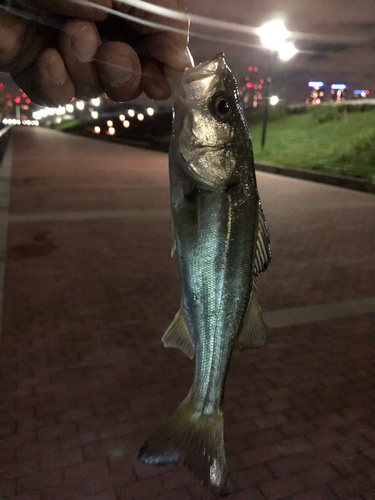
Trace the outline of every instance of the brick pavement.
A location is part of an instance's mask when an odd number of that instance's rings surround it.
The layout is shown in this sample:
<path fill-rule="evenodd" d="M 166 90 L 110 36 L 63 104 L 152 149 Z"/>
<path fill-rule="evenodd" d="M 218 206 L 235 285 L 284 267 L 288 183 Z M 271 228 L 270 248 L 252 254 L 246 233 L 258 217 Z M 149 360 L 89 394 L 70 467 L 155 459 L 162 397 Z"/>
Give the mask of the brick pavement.
<path fill-rule="evenodd" d="M 170 218 L 148 210 L 168 208 L 167 155 L 42 130 L 19 128 L 15 133 L 10 216 L 95 211 L 95 218 L 11 221 L 9 225 L 1 355 L 0 448 L 0 496 L 1 500 L 207 500 L 212 498 L 181 465 L 156 468 L 136 462 L 136 454 L 145 437 L 169 415 L 186 394 L 192 381 L 193 364 L 178 351 L 164 348 L 159 340 L 179 306 L 179 287 L 176 262 L 169 257 L 171 239 Z M 230 500 L 278 500 L 375 499 L 375 422 L 374 417 L 375 377 L 374 362 L 375 314 L 356 315 L 351 312 L 348 317 L 270 329 L 267 347 L 253 352 L 234 352 L 226 389 L 226 443 L 230 473 Z M 274 258 L 269 270 L 259 281 L 259 299 L 265 311 L 372 297 L 375 279 L 373 224 L 374 198 L 369 195 L 267 174 L 258 174 L 260 190 L 270 228 Z M 126 217 L 110 218 L 99 215 L 101 211 L 130 210 Z"/>

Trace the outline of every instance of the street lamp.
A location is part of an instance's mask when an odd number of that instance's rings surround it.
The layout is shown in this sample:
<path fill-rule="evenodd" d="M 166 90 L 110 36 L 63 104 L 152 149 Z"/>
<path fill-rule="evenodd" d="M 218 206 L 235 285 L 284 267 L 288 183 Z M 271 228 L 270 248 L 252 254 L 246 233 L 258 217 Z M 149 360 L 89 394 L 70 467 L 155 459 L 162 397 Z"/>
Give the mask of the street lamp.
<path fill-rule="evenodd" d="M 282 21 L 278 20 L 274 20 L 267 23 L 258 29 L 258 34 L 260 37 L 263 45 L 270 50 L 269 55 L 269 61 L 268 74 L 265 86 L 265 95 L 264 108 L 263 123 L 261 144 L 261 148 L 264 149 L 266 134 L 268 115 L 268 110 L 273 64 L 276 53 L 279 54 L 280 59 L 287 61 L 297 53 L 297 50 L 291 42 L 284 42 L 289 37 L 290 33 L 285 27 Z"/>

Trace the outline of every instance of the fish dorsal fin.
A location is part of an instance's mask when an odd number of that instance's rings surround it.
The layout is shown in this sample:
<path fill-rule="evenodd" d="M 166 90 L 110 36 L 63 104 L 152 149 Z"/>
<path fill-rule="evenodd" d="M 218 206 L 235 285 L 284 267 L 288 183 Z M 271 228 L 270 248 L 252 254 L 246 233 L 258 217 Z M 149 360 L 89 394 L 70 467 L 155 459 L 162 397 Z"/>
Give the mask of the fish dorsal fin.
<path fill-rule="evenodd" d="M 268 231 L 267 224 L 260 200 L 259 199 L 258 218 L 258 231 L 255 249 L 254 264 L 254 281 L 258 275 L 266 270 L 271 259 L 270 244 L 270 240 Z"/>
<path fill-rule="evenodd" d="M 256 292 L 253 290 L 240 333 L 238 339 L 239 348 L 242 350 L 264 346 L 266 342 L 266 330 Z"/>
<path fill-rule="evenodd" d="M 173 220 L 172 223 L 172 242 L 171 253 L 171 257 L 173 257 L 176 250 L 176 239 L 174 227 Z"/>
<path fill-rule="evenodd" d="M 180 309 L 162 337 L 162 341 L 165 347 L 174 347 L 178 348 L 191 359 L 193 359 L 195 351 L 195 346 L 193 342 L 184 318 L 182 313 Z"/>

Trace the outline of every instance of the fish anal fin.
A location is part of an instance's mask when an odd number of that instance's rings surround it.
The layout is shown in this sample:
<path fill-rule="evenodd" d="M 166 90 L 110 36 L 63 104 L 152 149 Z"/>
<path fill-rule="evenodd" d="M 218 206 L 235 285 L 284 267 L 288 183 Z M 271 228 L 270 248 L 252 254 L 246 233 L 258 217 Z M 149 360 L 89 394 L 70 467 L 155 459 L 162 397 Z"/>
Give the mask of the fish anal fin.
<path fill-rule="evenodd" d="M 210 414 L 206 414 L 195 409 L 188 396 L 179 406 L 166 423 L 157 429 L 144 443 L 139 453 L 138 458 L 147 464 L 164 465 L 175 463 L 181 458 L 190 471 L 205 485 L 218 494 L 225 495 L 227 491 L 227 471 L 224 446 L 223 423 L 223 414 L 220 409 Z"/>
<path fill-rule="evenodd" d="M 195 346 L 193 342 L 181 310 L 179 310 L 176 315 L 169 327 L 167 329 L 162 338 L 162 343 L 163 341 L 165 347 L 173 347 L 178 348 L 191 359 L 193 359 L 195 351 Z"/>
<path fill-rule="evenodd" d="M 238 344 L 240 349 L 243 350 L 251 348 L 255 348 L 264 346 L 266 342 L 266 329 L 262 315 L 256 292 L 253 290 L 248 307 L 240 333 L 238 337 Z"/>
<path fill-rule="evenodd" d="M 256 242 L 255 246 L 254 265 L 253 264 L 254 272 L 254 276 L 255 280 L 258 275 L 266 270 L 268 266 L 271 259 L 270 240 L 268 231 L 267 224 L 260 200 L 259 199 L 258 214 L 258 229 Z"/>

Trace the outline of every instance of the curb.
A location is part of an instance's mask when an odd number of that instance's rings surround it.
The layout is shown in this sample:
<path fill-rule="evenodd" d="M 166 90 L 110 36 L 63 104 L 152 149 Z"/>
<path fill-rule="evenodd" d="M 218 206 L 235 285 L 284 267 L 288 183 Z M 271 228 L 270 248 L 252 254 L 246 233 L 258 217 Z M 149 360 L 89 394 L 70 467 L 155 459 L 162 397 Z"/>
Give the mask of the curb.
<path fill-rule="evenodd" d="M 291 168 L 268 165 L 255 163 L 256 170 L 285 176 L 305 180 L 321 183 L 337 186 L 343 188 L 360 191 L 368 193 L 375 194 L 375 184 L 368 181 L 361 180 L 354 177 L 347 177 L 306 170 L 299 170 Z"/>
<path fill-rule="evenodd" d="M 360 191 L 372 194 L 375 194 L 375 184 L 370 182 L 361 180 L 354 177 L 347 177 L 317 172 L 309 170 L 299 170 L 291 168 L 255 163 L 256 170 L 285 176 L 305 180 L 332 185 L 353 190 Z M 133 139 L 115 138 L 100 135 L 93 137 L 92 134 L 79 130 L 68 130 L 61 131 L 94 139 L 104 140 L 130 146 L 162 152 L 168 152 L 168 148 L 158 147 L 148 141 L 138 141 Z"/>

